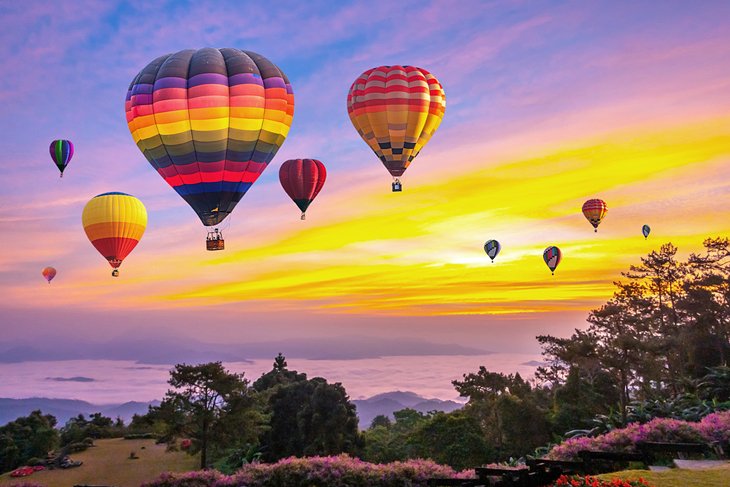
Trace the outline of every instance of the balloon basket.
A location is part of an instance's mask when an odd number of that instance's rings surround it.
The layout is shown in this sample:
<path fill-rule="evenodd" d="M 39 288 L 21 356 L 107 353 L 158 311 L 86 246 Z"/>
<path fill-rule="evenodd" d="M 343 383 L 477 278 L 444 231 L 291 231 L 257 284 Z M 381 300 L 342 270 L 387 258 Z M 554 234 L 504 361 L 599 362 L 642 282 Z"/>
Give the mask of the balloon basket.
<path fill-rule="evenodd" d="M 301 220 L 306 220 L 306 215 L 307 214 L 303 213 L 301 215 Z"/>
<path fill-rule="evenodd" d="M 118 277 L 119 275 L 119 271 L 118 269 L 114 269 L 112 272 L 112 277 Z"/>
<path fill-rule="evenodd" d="M 396 179 L 392 184 L 392 192 L 402 192 L 402 185 L 400 181 Z"/>
<path fill-rule="evenodd" d="M 206 249 L 209 251 L 214 251 L 223 250 L 225 249 L 224 244 L 224 240 L 220 239 L 218 240 L 207 240 L 206 243 Z"/>
<path fill-rule="evenodd" d="M 217 228 L 213 231 L 209 232 L 206 239 L 206 249 L 209 251 L 217 251 L 225 249 L 224 240 L 221 232 Z"/>

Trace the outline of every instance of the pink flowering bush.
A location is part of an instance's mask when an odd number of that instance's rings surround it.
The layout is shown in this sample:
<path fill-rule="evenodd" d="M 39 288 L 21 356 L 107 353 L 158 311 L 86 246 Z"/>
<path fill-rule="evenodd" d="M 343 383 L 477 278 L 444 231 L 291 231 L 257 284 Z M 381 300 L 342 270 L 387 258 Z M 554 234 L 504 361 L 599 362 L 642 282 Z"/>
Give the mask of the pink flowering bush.
<path fill-rule="evenodd" d="M 585 437 L 569 439 L 553 448 L 548 454 L 548 458 L 564 460 L 577 459 L 581 450 L 588 450 L 630 452 L 636 450 L 636 444 L 641 441 L 662 442 L 701 442 L 730 441 L 730 410 L 707 415 L 700 422 L 690 422 L 674 419 L 658 418 L 644 424 L 633 423 L 624 428 L 614 430 L 602 435 L 594 437 Z"/>
<path fill-rule="evenodd" d="M 383 464 L 374 464 L 344 455 L 326 457 L 288 458 L 272 464 L 249 464 L 230 477 L 214 471 L 191 472 L 184 474 L 164 474 L 156 480 L 145 485 L 145 487 L 309 487 L 315 485 L 319 487 L 339 487 L 343 486 L 356 487 L 401 487 L 406 484 L 415 487 L 426 487 L 428 478 L 471 478 L 471 473 L 466 471 L 459 473 L 447 466 L 443 466 L 428 460 L 413 460 Z"/>
<path fill-rule="evenodd" d="M 699 423 L 697 428 L 707 441 L 717 441 L 722 443 L 726 443 L 730 442 L 730 411 L 725 411 L 705 416 Z"/>

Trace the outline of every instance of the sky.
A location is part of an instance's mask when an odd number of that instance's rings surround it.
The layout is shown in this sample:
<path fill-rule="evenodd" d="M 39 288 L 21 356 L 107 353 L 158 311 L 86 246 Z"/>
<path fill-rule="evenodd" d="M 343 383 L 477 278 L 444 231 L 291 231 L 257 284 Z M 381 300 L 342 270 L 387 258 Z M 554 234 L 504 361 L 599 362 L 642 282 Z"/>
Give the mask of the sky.
<path fill-rule="evenodd" d="M 411 339 L 438 345 L 474 347 L 484 351 L 535 353 L 537 334 L 568 335 L 573 328 L 584 326 L 587 313 L 608 299 L 621 272 L 666 241 L 678 246 L 682 257 L 701 250 L 703 238 L 730 234 L 730 2 L 503 1 L 221 2 L 78 1 L 0 3 L 0 103 L 0 171 L 0 345 L 31 344 L 45 349 L 141 338 L 161 343 L 174 336 L 207 343 L 276 343 L 279 349 L 302 340 L 321 340 L 323 352 L 362 336 L 369 355 L 377 358 L 381 343 Z M 289 135 L 270 165 L 223 225 L 226 251 L 205 252 L 205 230 L 194 213 L 151 167 L 133 142 L 125 121 L 124 100 L 130 81 L 149 61 L 163 54 L 201 47 L 232 47 L 258 52 L 274 62 L 291 79 L 296 109 Z M 447 94 L 444 122 L 405 174 L 403 193 L 390 192 L 390 176 L 350 124 L 346 108 L 347 91 L 357 76 L 372 66 L 406 64 L 426 68 L 438 78 Z M 150 215 L 144 238 L 122 265 L 119 279 L 86 238 L 81 225 L 81 209 L 94 195 L 117 190 L 139 197 Z M 303 221 L 278 182 L 278 168 L 284 160 L 304 157 L 321 159 L 329 171 L 326 184 Z M 48 144 L 58 137 L 72 140 L 77 150 L 62 180 L 49 157 Z M 609 212 L 596 234 L 580 212 L 583 201 L 595 197 L 606 200 Z M 553 277 L 541 260 L 544 248 L 560 246 L 564 259 Z M 485 240 L 499 239 L 503 250 L 493 264 L 482 251 Z M 49 264 L 59 271 L 51 286 L 39 274 Z M 640 235 L 643 223 L 653 228 L 648 241 Z"/>

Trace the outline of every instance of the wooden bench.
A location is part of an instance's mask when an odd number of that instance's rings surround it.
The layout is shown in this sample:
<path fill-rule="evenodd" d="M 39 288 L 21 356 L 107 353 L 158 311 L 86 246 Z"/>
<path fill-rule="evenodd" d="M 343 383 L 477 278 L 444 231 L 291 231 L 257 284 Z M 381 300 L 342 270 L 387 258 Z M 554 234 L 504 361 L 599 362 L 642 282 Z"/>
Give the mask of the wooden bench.
<path fill-rule="evenodd" d="M 643 452 L 632 453 L 624 452 L 614 452 L 600 451 L 584 450 L 579 452 L 579 455 L 583 461 L 586 467 L 586 473 L 601 473 L 614 470 L 610 467 L 608 470 L 599 468 L 602 464 L 625 464 L 629 462 L 638 462 L 643 463 L 647 467 L 651 464 L 651 460 L 650 456 Z"/>
<path fill-rule="evenodd" d="M 636 447 L 653 461 L 656 454 L 667 453 L 677 454 L 681 459 L 685 459 L 686 454 L 700 454 L 704 455 L 710 453 L 718 453 L 712 446 L 705 443 L 678 443 L 656 442 L 639 442 Z"/>
<path fill-rule="evenodd" d="M 536 470 L 541 467 L 548 471 L 560 472 L 558 476 L 561 474 L 571 475 L 576 474 L 583 474 L 586 470 L 586 464 L 582 461 L 577 461 L 555 460 L 539 458 L 535 459 L 529 458 L 526 462 L 529 468 Z"/>

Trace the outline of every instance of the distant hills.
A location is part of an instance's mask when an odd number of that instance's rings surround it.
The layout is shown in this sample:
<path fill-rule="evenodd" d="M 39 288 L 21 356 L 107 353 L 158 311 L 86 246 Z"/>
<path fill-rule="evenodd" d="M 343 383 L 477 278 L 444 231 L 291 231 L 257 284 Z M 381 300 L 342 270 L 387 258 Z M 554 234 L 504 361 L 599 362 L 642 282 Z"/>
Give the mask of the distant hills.
<path fill-rule="evenodd" d="M 313 339 L 281 340 L 277 341 L 240 343 L 205 343 L 187 337 L 161 337 L 152 336 L 132 339 L 119 339 L 107 342 L 93 343 L 75 339 L 69 342 L 62 340 L 51 343 L 27 344 L 12 342 L 0 342 L 0 363 L 14 363 L 40 361 L 93 360 L 118 360 L 133 361 L 144 364 L 169 365 L 182 362 L 199 363 L 214 361 L 231 362 L 248 362 L 255 359 L 271 359 L 283 351 L 288 358 L 299 358 L 315 360 L 353 360 L 391 356 L 445 356 L 462 355 L 471 356 L 486 355 L 492 352 L 478 348 L 452 343 L 433 342 L 411 337 L 394 337 L 385 341 L 379 338 L 360 336 L 347 336 Z"/>
<path fill-rule="evenodd" d="M 379 394 L 366 399 L 352 401 L 357 407 L 360 429 L 367 429 L 375 417 L 379 415 L 385 415 L 393 419 L 393 412 L 408 408 L 414 409 L 423 413 L 436 410 L 437 411 L 449 412 L 462 408 L 463 404 L 451 400 L 429 399 L 412 392 L 395 391 Z"/>
<path fill-rule="evenodd" d="M 145 414 L 148 410 L 149 405 L 159 405 L 159 401 L 145 402 L 132 401 L 121 404 L 96 405 L 85 401 L 66 399 L 33 398 L 19 399 L 0 398 L 0 426 L 19 417 L 27 415 L 34 410 L 40 410 L 45 414 L 51 414 L 57 418 L 59 427 L 65 424 L 67 420 L 80 414 L 88 415 L 98 412 L 113 419 L 120 417 L 128 424 L 134 414 Z"/>
<path fill-rule="evenodd" d="M 160 401 L 142 402 L 132 401 L 121 404 L 96 405 L 85 401 L 68 399 L 32 398 L 20 399 L 0 398 L 0 426 L 19 417 L 27 415 L 34 410 L 40 409 L 44 414 L 51 414 L 57 418 L 59 427 L 66 423 L 69 419 L 80 414 L 87 415 L 98 412 L 114 419 L 120 417 L 128 424 L 134 414 L 146 414 L 150 405 L 157 406 Z M 424 413 L 435 410 L 449 412 L 460 408 L 464 405 L 451 400 L 429 399 L 412 392 L 394 391 L 376 395 L 366 399 L 352 401 L 357 407 L 360 428 L 365 429 L 369 427 L 373 419 L 379 415 L 386 415 L 393 420 L 393 412 L 407 408 L 411 408 Z"/>

